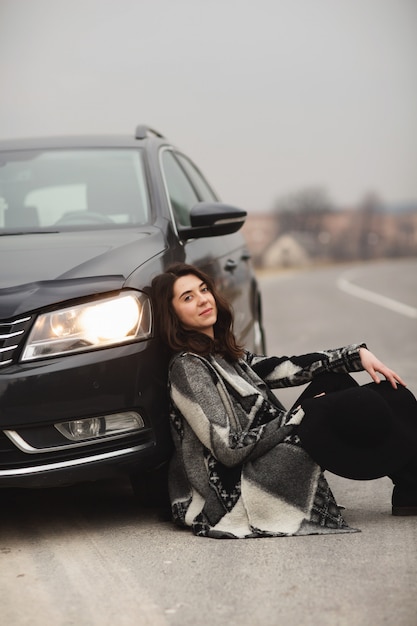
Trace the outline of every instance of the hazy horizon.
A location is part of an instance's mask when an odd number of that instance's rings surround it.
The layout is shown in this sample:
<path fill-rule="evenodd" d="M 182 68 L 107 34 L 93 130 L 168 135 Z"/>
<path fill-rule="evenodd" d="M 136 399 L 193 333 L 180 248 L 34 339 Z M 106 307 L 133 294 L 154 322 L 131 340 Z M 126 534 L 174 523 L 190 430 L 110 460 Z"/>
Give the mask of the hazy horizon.
<path fill-rule="evenodd" d="M 160 131 L 195 160 L 224 200 L 251 211 L 269 211 L 278 198 L 308 187 L 322 187 L 337 206 L 357 206 L 368 192 L 376 192 L 385 203 L 398 204 L 417 201 L 417 2 L 413 0 L 257 0 L 213 0 L 208 4 L 187 0 L 31 0 L 0 0 L 0 138 L 58 134 L 109 133 L 133 134 L 136 124 L 146 123 Z"/>

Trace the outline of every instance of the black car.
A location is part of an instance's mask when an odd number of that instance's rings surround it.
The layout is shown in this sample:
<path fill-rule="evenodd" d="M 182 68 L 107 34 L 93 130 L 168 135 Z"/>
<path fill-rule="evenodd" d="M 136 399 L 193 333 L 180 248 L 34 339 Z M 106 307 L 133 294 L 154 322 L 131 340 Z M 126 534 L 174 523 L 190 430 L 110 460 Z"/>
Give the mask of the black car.
<path fill-rule="evenodd" d="M 158 133 L 145 126 L 138 126 L 134 137 L 67 137 L 0 141 L 0 486 L 41 486 L 95 479 L 125 470 L 140 483 L 146 473 L 165 464 L 171 449 L 167 412 L 166 371 L 168 354 L 154 333 L 149 288 L 152 278 L 175 260 L 197 265 L 214 277 L 217 284 L 234 305 L 237 336 L 250 350 L 263 350 L 260 297 L 245 241 L 238 231 L 244 222 L 246 212 L 220 203 L 215 193 L 193 162 Z"/>

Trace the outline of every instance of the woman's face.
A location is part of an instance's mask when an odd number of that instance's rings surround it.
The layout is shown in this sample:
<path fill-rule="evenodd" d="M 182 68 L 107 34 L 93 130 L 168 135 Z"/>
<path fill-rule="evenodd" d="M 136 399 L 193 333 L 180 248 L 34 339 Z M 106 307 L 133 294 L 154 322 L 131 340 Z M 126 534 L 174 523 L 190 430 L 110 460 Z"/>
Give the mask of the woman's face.
<path fill-rule="evenodd" d="M 182 325 L 185 329 L 197 331 L 206 334 L 214 339 L 214 331 L 213 327 L 217 319 L 217 306 L 213 295 L 209 290 L 205 282 L 192 273 L 178 278 L 175 282 L 173 288 L 173 295 L 172 302 L 173 308 Z"/>

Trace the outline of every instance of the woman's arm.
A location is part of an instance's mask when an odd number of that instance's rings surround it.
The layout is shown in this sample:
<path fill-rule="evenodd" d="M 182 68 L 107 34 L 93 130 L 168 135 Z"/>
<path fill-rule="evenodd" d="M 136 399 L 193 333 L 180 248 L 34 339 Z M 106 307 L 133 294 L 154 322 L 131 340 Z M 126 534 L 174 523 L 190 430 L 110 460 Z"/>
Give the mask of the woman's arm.
<path fill-rule="evenodd" d="M 367 346 L 363 344 L 354 344 L 341 348 L 316 352 L 298 356 L 266 357 L 247 354 L 247 362 L 258 375 L 272 388 L 289 387 L 308 383 L 316 376 L 325 372 L 346 373 L 364 370 L 359 351 Z"/>
<path fill-rule="evenodd" d="M 398 383 L 406 387 L 406 384 L 397 373 L 389 368 L 380 361 L 374 354 L 364 347 L 361 347 L 359 351 L 361 362 L 364 370 L 366 370 L 374 382 L 379 383 L 380 381 L 377 372 L 381 373 L 391 384 L 396 389 Z"/>
<path fill-rule="evenodd" d="M 174 359 L 170 369 L 170 395 L 173 403 L 203 445 L 208 449 L 218 461 L 227 466 L 233 466 L 262 455 L 284 439 L 293 432 L 293 426 L 303 414 L 302 409 L 295 410 L 286 416 L 285 413 L 265 424 L 246 430 L 240 424 L 229 395 L 225 387 L 202 359 L 191 354 L 184 354 Z M 282 426 L 291 419 L 291 424 Z"/>

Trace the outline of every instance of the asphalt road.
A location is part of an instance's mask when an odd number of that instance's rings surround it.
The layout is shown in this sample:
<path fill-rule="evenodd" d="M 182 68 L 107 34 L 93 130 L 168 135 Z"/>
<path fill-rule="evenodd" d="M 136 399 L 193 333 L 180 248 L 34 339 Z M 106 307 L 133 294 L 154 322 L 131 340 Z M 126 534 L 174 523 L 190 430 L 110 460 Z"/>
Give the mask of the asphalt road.
<path fill-rule="evenodd" d="M 327 475 L 337 499 L 344 507 L 347 521 L 362 532 L 353 534 L 248 540 L 224 540 L 200 539 L 177 529 L 154 510 L 140 510 L 127 482 L 100 483 L 57 490 L 9 490 L 1 492 L 0 551 L 0 622 L 9 626 L 94 626 L 224 625 L 297 626 L 319 624 L 325 626 L 417 626 L 417 517 L 393 518 L 390 513 L 390 480 L 355 482 Z M 417 391 L 417 260 L 401 261 L 265 275 L 261 278 L 269 353 L 293 354 L 365 340 L 375 353 L 404 377 L 413 391 Z M 287 391 L 279 396 L 287 405 L 293 398 Z"/>

